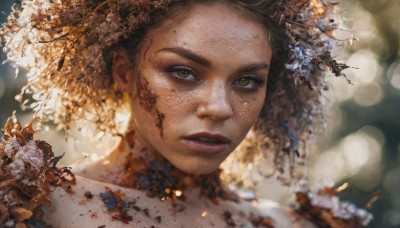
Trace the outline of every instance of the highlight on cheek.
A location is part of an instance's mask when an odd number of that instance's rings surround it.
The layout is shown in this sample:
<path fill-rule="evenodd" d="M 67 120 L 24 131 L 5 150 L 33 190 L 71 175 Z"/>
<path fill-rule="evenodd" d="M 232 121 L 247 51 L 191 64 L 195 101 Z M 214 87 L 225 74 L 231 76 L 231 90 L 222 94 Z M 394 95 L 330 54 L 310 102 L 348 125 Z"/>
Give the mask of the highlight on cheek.
<path fill-rule="evenodd" d="M 161 139 L 164 136 L 163 131 L 163 121 L 165 117 L 165 114 L 159 111 L 155 106 L 157 102 L 159 96 L 150 88 L 148 80 L 140 73 L 142 72 L 138 72 L 137 85 L 137 91 L 138 99 L 140 106 L 150 113 L 153 113 L 155 118 L 156 126 L 159 130 Z"/>

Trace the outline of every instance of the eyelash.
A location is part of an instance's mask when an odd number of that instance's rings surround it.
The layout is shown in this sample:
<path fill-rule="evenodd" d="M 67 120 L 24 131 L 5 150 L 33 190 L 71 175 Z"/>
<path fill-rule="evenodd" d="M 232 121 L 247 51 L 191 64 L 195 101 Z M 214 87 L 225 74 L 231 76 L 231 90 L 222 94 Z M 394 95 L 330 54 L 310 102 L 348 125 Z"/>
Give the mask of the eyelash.
<path fill-rule="evenodd" d="M 168 73 L 173 74 L 173 77 L 183 82 L 189 82 L 199 80 L 196 76 L 196 71 L 195 71 L 189 67 L 185 66 L 178 65 L 176 66 L 172 66 L 167 68 L 166 71 Z M 251 91 L 264 86 L 266 82 L 265 80 L 252 76 L 243 76 L 235 80 L 234 84 L 241 89 Z M 250 88 L 246 88 L 246 86 L 242 86 L 238 84 L 240 79 L 247 79 L 251 80 L 254 84 L 254 87 Z M 185 72 L 191 75 L 193 75 L 194 79 L 189 79 L 179 76 L 178 77 L 178 72 Z"/>
<path fill-rule="evenodd" d="M 241 88 L 245 90 L 255 90 L 255 89 L 263 87 L 265 84 L 266 83 L 265 80 L 252 76 L 243 76 L 236 80 L 235 81 L 235 85 L 236 85 Z M 242 86 L 238 84 L 240 79 L 247 79 L 251 80 L 254 84 L 255 85 L 251 88 L 246 88 L 246 86 Z M 250 81 L 249 85 L 251 83 Z"/>
<path fill-rule="evenodd" d="M 173 75 L 176 79 L 188 82 L 197 80 L 196 73 L 195 71 L 188 67 L 184 66 L 171 66 L 166 69 L 166 72 Z M 187 79 L 178 75 L 179 72 L 185 72 L 190 74 L 193 75 L 194 79 Z"/>

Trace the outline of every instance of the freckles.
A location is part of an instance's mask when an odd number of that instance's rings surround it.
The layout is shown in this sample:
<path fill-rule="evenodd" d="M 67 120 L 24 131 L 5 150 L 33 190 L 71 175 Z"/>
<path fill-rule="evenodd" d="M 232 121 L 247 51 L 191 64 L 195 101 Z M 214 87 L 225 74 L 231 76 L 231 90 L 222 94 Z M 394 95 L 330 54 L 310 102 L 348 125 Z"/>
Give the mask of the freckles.
<path fill-rule="evenodd" d="M 244 119 L 251 115 L 249 108 L 250 105 L 249 102 L 245 101 L 246 102 L 240 102 L 239 117 L 242 119 Z"/>
<path fill-rule="evenodd" d="M 167 104 L 169 112 L 175 112 L 179 111 L 179 106 L 182 104 L 184 95 L 183 97 L 175 88 L 170 88 L 169 90 L 168 88 L 168 93 L 165 97 L 165 104 Z"/>
<path fill-rule="evenodd" d="M 258 117 L 258 113 L 263 105 L 255 96 L 247 101 L 242 101 L 240 102 L 240 106 L 238 110 L 239 117 L 245 119 L 249 119 L 256 118 Z"/>
<path fill-rule="evenodd" d="M 163 122 L 165 118 L 165 114 L 159 111 L 155 106 L 159 97 L 154 91 L 150 88 L 148 80 L 139 72 L 138 74 L 137 87 L 138 99 L 140 106 L 146 110 L 148 112 L 153 114 L 155 119 L 156 125 L 160 132 L 160 137 L 163 138 L 163 131 L 164 127 L 163 126 Z"/>
<path fill-rule="evenodd" d="M 167 122 L 163 123 L 166 127 L 166 132 L 170 132 L 171 129 L 175 129 L 174 126 L 180 125 L 185 121 L 192 118 L 195 114 L 196 108 L 196 103 L 194 99 L 189 96 L 188 92 L 183 92 L 178 89 L 174 88 L 169 88 L 165 91 L 166 93 L 159 102 L 168 117 Z"/>
<path fill-rule="evenodd" d="M 191 98 L 192 97 L 192 93 L 191 91 L 189 92 L 184 91 L 184 92 L 178 90 L 174 88 L 170 88 L 169 90 L 169 94 L 167 95 L 165 99 L 166 103 L 170 109 L 171 110 L 176 109 L 178 112 L 182 107 L 186 107 L 185 108 L 193 102 Z"/>

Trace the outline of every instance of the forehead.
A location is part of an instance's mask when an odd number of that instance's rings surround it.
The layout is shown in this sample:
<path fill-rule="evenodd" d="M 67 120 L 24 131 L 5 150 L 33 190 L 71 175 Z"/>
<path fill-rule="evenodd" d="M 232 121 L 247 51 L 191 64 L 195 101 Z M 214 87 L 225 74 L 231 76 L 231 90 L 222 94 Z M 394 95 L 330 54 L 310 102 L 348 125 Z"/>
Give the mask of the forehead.
<path fill-rule="evenodd" d="M 145 38 L 145 42 L 151 40 L 151 44 L 152 48 L 163 48 L 166 46 L 172 46 L 186 48 L 196 52 L 200 54 L 203 53 L 212 57 L 213 53 L 217 55 L 225 54 L 226 55 L 240 53 L 241 56 L 248 57 L 269 58 L 272 56 L 271 45 L 268 36 L 268 30 L 263 24 L 251 16 L 240 13 L 231 7 L 223 4 L 211 4 L 209 5 L 193 5 L 183 11 L 178 10 L 168 17 L 156 28 L 149 31 Z"/>

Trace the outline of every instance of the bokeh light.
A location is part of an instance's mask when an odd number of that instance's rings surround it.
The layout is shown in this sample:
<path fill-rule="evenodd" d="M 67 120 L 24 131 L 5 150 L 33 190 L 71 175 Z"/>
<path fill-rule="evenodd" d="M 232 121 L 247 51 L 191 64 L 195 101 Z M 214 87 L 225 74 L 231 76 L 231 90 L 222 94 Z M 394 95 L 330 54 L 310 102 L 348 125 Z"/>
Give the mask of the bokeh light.
<path fill-rule="evenodd" d="M 379 76 L 380 76 L 381 70 L 376 58 L 376 55 L 370 50 L 363 49 L 357 51 L 350 56 L 346 62 L 349 66 L 354 67 L 349 70 L 348 76 L 355 85 L 361 85 L 371 83 Z"/>
<path fill-rule="evenodd" d="M 379 83 L 375 82 L 373 82 L 368 84 L 359 86 L 356 90 L 354 94 L 354 101 L 358 104 L 364 106 L 372 106 L 379 103 L 383 98 L 384 94 L 382 90 L 382 88 Z"/>
<path fill-rule="evenodd" d="M 396 210 L 389 210 L 385 213 L 384 218 L 384 219 L 388 221 L 388 222 L 391 226 L 396 227 L 400 226 L 400 211 Z"/>
<path fill-rule="evenodd" d="M 375 175 L 375 180 L 380 178 L 379 172 L 372 172 L 378 170 L 382 160 L 382 149 L 385 139 L 383 133 L 378 129 L 372 126 L 364 126 L 359 130 L 349 135 L 341 140 L 333 147 L 322 153 L 316 160 L 315 165 L 312 169 L 312 174 L 315 182 L 321 181 L 325 183 L 338 182 L 345 178 L 353 176 L 357 174 L 361 171 L 365 174 L 370 174 L 368 183 L 364 183 L 361 187 L 370 188 L 375 186 L 377 182 L 372 180 L 371 175 Z"/>
<path fill-rule="evenodd" d="M 393 63 L 390 67 L 388 71 L 388 74 L 390 82 L 392 86 L 398 89 L 400 89 L 400 61 L 396 61 L 398 62 Z"/>

